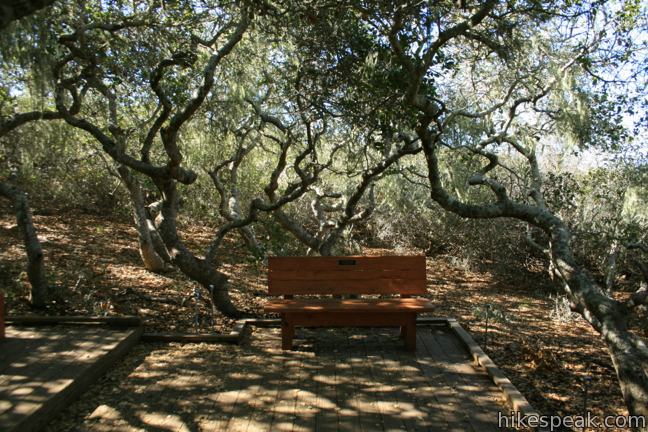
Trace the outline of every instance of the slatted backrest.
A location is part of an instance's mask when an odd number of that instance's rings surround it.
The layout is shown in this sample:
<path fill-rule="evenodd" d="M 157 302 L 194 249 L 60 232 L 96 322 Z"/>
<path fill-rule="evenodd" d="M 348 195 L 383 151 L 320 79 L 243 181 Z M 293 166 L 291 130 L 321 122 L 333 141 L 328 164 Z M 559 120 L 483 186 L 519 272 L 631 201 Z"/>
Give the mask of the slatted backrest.
<path fill-rule="evenodd" d="M 425 256 L 382 256 L 380 257 L 269 257 L 268 265 L 269 295 L 309 295 L 344 294 L 388 294 L 421 295 L 426 293 Z"/>

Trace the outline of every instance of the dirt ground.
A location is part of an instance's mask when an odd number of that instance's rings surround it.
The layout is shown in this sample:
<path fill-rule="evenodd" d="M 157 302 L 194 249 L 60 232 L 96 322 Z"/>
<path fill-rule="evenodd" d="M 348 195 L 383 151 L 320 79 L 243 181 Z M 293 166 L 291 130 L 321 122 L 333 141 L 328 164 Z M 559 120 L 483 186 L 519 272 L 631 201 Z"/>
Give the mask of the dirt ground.
<path fill-rule="evenodd" d="M 427 266 L 429 296 L 437 305 L 436 316 L 456 317 L 519 389 L 539 411 L 549 414 L 576 415 L 588 411 L 600 416 L 626 413 L 610 359 L 596 333 L 581 319 L 563 311 L 558 300 L 550 296 L 550 284 L 540 267 L 532 271 L 522 268 L 505 271 L 481 262 L 482 271 L 471 270 L 463 261 L 447 256 L 428 257 Z M 138 315 L 144 320 L 147 331 L 228 332 L 234 321 L 219 315 L 212 315 L 206 298 L 195 296 L 197 285 L 175 270 L 162 275 L 146 272 L 140 264 L 135 231 L 129 224 L 92 215 L 67 213 L 54 216 L 36 215 L 34 220 L 45 251 L 48 276 L 54 286 L 55 303 L 44 313 L 52 315 Z M 28 285 L 24 267 L 24 251 L 13 216 L 0 210 L 0 284 L 6 291 L 8 314 L 13 315 L 32 313 L 25 297 Z M 247 259 L 247 254 L 231 240 L 222 267 L 230 279 L 233 300 L 245 311 L 260 315 L 266 292 L 266 271 L 264 263 Z M 206 227 L 186 224 L 181 228 L 184 239 L 193 249 L 206 245 L 212 231 Z M 130 356 L 123 367 L 132 369 L 128 362 L 142 362 L 142 347 Z M 385 249 L 366 249 L 365 255 L 396 254 Z M 170 345 L 170 349 L 184 350 L 182 346 Z M 486 333 L 486 315 L 489 321 Z"/>

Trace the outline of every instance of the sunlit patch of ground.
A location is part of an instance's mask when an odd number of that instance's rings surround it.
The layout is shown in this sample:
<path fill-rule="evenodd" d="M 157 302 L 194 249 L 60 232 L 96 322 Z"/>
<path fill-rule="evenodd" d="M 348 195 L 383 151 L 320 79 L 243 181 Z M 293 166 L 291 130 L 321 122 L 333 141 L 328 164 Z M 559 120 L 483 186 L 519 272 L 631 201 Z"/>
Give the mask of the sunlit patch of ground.
<path fill-rule="evenodd" d="M 212 316 L 210 304 L 202 295 L 197 303 L 193 293 L 197 285 L 177 270 L 162 274 L 149 273 L 142 267 L 138 250 L 136 232 L 126 221 L 115 221 L 92 215 L 74 213 L 51 216 L 34 216 L 34 223 L 39 234 L 44 251 L 48 278 L 53 288 L 54 303 L 43 313 L 57 315 L 87 314 L 96 315 L 136 314 L 143 317 L 151 331 L 229 332 L 233 324 L 232 320 L 218 315 Z M 12 216 L 5 211 L 0 218 L 0 281 L 7 292 L 9 310 L 11 314 L 31 313 L 25 297 L 28 285 L 24 269 L 25 261 L 24 248 Z M 231 273 L 233 298 L 247 305 L 246 309 L 252 312 L 260 311 L 261 303 L 237 277 L 241 272 L 229 263 L 225 273 Z M 193 247 L 208 245 L 208 235 L 195 226 L 184 230 L 186 235 L 191 235 Z M 266 282 L 260 280 L 254 284 L 260 289 Z M 252 282 L 252 276 L 246 273 L 245 280 Z M 233 250 L 232 245 L 228 244 L 224 249 Z M 234 253 L 227 258 L 238 259 Z"/>
<path fill-rule="evenodd" d="M 596 332 L 579 316 L 562 322 L 554 315 L 555 301 L 549 297 L 550 286 L 542 274 L 531 274 L 522 269 L 511 269 L 511 274 L 498 277 L 488 272 L 477 274 L 471 271 L 452 267 L 443 259 L 428 261 L 429 288 L 432 298 L 439 303 L 439 315 L 455 316 L 471 333 L 522 393 L 541 411 L 564 415 L 582 415 L 586 396 L 588 410 L 599 416 L 627 414 L 610 359 Z M 486 305 L 490 305 L 488 338 L 486 342 Z"/>
<path fill-rule="evenodd" d="M 435 315 L 455 317 L 466 327 L 534 406 L 543 412 L 567 415 L 582 413 L 586 392 L 588 410 L 599 416 L 625 413 L 614 370 L 603 345 L 594 331 L 580 317 L 562 322 L 551 316 L 556 302 L 549 297 L 550 285 L 541 270 L 531 273 L 520 267 L 506 271 L 487 267 L 481 272 L 462 267 L 451 257 L 440 256 L 428 259 L 427 267 L 429 296 L 438 306 Z M 196 284 L 177 271 L 158 275 L 145 271 L 140 264 L 135 231 L 126 221 L 117 221 L 92 215 L 71 213 L 52 216 L 35 216 L 34 220 L 45 250 L 48 275 L 55 288 L 56 303 L 45 313 L 52 314 L 137 314 L 143 318 L 149 331 L 229 332 L 234 321 L 218 315 L 212 316 L 206 299 L 194 300 Z M 267 279 L 264 264 L 248 259 L 237 237 L 231 237 L 222 248 L 227 252 L 221 269 L 229 276 L 233 300 L 250 312 L 260 314 L 266 291 Z M 24 270 L 24 249 L 12 215 L 5 210 L 0 215 L 0 283 L 8 293 L 9 314 L 32 313 L 24 298 L 28 286 Z M 181 232 L 188 245 L 195 251 L 203 250 L 209 243 L 214 229 L 184 223 Z M 387 249 L 366 249 L 364 255 L 393 255 L 398 253 Z M 485 337 L 486 305 L 490 304 L 488 342 Z M 197 310 L 200 326 L 195 328 Z"/>

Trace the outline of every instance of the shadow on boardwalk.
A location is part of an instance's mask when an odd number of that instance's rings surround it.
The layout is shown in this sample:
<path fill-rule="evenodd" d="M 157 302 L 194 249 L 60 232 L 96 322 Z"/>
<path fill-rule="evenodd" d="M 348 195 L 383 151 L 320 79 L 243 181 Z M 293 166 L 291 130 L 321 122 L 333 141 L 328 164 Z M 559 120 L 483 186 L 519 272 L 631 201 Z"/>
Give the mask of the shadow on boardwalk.
<path fill-rule="evenodd" d="M 111 373 L 48 427 L 50 431 L 71 430 L 112 431 L 116 430 L 181 431 L 380 431 L 384 430 L 481 431 L 497 431 L 497 411 L 506 412 L 502 395 L 484 373 L 473 368 L 467 355 L 452 333 L 445 328 L 419 327 L 416 356 L 406 353 L 395 329 L 298 329 L 295 352 L 281 352 L 279 329 L 254 329 L 242 346 L 195 344 L 143 344 L 137 347 L 121 367 Z"/>
<path fill-rule="evenodd" d="M 29 432 L 40 429 L 61 410 L 68 406 L 69 402 L 77 398 L 140 339 L 141 329 L 128 329 L 118 330 L 99 327 L 50 327 L 32 328 L 8 327 L 6 339 L 0 340 L 0 430 L 7 431 Z"/>

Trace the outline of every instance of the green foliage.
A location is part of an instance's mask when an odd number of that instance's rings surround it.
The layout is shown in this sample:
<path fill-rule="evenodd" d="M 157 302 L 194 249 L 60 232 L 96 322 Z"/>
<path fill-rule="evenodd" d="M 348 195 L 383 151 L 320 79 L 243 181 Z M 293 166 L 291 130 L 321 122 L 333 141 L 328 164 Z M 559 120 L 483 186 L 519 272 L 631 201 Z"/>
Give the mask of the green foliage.
<path fill-rule="evenodd" d="M 621 216 L 624 223 L 628 225 L 634 225 L 640 228 L 648 227 L 648 190 L 645 186 L 645 179 L 642 180 L 642 186 L 630 186 L 626 191 Z"/>
<path fill-rule="evenodd" d="M 362 169 L 378 162 L 394 149 L 385 138 L 413 132 L 416 111 L 402 102 L 409 92 L 407 62 L 420 66 L 416 50 L 425 49 L 441 29 L 451 28 L 472 13 L 449 2 L 408 2 L 400 7 L 382 2 L 351 2 L 344 7 L 328 2 L 312 1 L 304 3 L 283 2 L 258 8 L 253 26 L 216 72 L 214 87 L 201 109 L 180 133 L 183 164 L 200 174 L 195 184 L 181 187 L 183 212 L 191 219 L 219 227 L 224 221 L 217 209 L 220 202 L 207 171 L 231 157 L 239 146 L 254 146 L 239 168 L 237 184 L 243 204 L 261 195 L 278 153 L 271 125 L 263 125 L 246 98 L 258 101 L 264 110 L 290 124 L 298 123 L 300 112 L 308 112 L 316 126 L 329 125 L 318 150 L 321 164 L 338 145 L 337 156 L 315 186 L 332 192 L 351 193 Z M 573 67 L 561 76 L 561 68 L 577 48 L 564 33 L 570 20 L 579 22 L 583 31 L 597 30 L 603 6 L 586 2 L 511 2 L 499 4 L 471 36 L 450 41 L 431 60 L 418 91 L 429 99 L 444 102 L 442 149 L 439 153 L 443 184 L 456 199 L 479 204 L 494 202 L 493 192 L 486 186 L 467 186 L 468 179 L 489 162 L 468 149 L 503 124 L 504 109 L 480 116 L 448 116 L 454 110 L 478 112 L 503 99 L 525 98 L 556 77 L 559 85 L 516 118 L 507 131 L 542 159 L 542 147 L 554 139 L 559 150 L 596 148 L 611 154 L 628 153 L 641 144 L 639 134 L 627 126 L 628 118 L 646 115 L 641 106 L 641 44 L 632 37 L 646 25 L 645 9 L 638 0 L 628 0 L 608 10 L 613 36 L 600 31 L 601 47 L 576 58 Z M 65 71 L 65 76 L 93 73 L 119 97 L 118 125 L 126 134 L 127 153 L 135 158 L 159 103 L 150 86 L 151 73 L 163 58 L 183 60 L 166 71 L 161 84 L 174 108 L 192 98 L 210 52 L 196 44 L 196 36 L 206 37 L 238 11 L 234 5 L 214 1 L 157 3 L 140 0 L 132 2 L 57 2 L 46 14 L 22 21 L 0 37 L 3 66 L 0 70 L 0 116 L 37 109 L 54 109 L 51 67 L 68 50 L 60 38 L 85 24 L 138 23 L 118 31 L 93 29 L 76 48 L 93 55 L 82 56 Z M 376 184 L 377 207 L 373 217 L 348 237 L 347 250 L 353 249 L 352 241 L 446 253 L 470 261 L 519 259 L 525 227 L 515 222 L 466 220 L 445 212 L 431 202 L 424 157 L 407 157 Z M 85 206 L 128 213 L 124 190 L 109 172 L 112 165 L 89 136 L 57 122 L 30 124 L 2 139 L 2 178 L 14 170 L 36 201 L 54 200 L 64 206 Z M 570 172 L 557 167 L 545 172 L 544 194 L 550 209 L 568 222 L 577 234 L 577 250 L 597 268 L 613 239 L 643 241 L 646 230 L 644 165 L 639 164 Z M 484 146 L 507 165 L 489 172 L 517 200 L 527 203 L 530 173 L 523 160 L 496 141 Z M 270 218 L 262 217 L 257 228 L 267 250 L 276 253 L 306 252 Z M 85 95 L 81 115 L 107 130 L 110 111 L 104 97 L 93 90 Z M 306 226 L 317 227 L 310 208 L 311 193 L 284 209 Z M 388 30 L 400 13 L 404 17 L 397 30 L 406 60 L 395 58 Z M 154 145 L 151 158 L 158 166 L 168 162 L 162 145 Z M 138 176 L 150 194 L 157 197 L 156 187 L 150 179 Z M 626 64 L 629 72 L 613 82 L 610 73 Z M 635 83 L 627 95 L 619 90 L 624 81 Z M 306 131 L 297 127 L 294 134 L 303 141 Z M 284 185 L 294 171 L 279 179 Z"/>
<path fill-rule="evenodd" d="M 128 201 L 117 178 L 109 172 L 110 163 L 102 152 L 89 138 L 59 122 L 31 123 L 11 133 L 0 141 L 0 179 L 15 175 L 18 185 L 29 194 L 31 204 L 35 210 L 82 209 L 89 212 L 100 213 L 110 212 L 122 216 L 129 213 Z"/>
<path fill-rule="evenodd" d="M 510 323 L 510 320 L 505 311 L 498 307 L 494 307 L 490 305 L 483 307 L 479 306 L 475 306 L 472 311 L 475 318 L 480 321 L 493 323 L 494 322 L 503 324 Z"/>
<path fill-rule="evenodd" d="M 604 273 L 604 264 L 611 245 L 615 241 L 625 244 L 637 242 L 645 242 L 648 229 L 648 219 L 646 215 L 646 200 L 645 185 L 647 180 L 645 167 L 639 167 L 618 165 L 579 172 L 547 172 L 545 184 L 545 196 L 549 206 L 567 222 L 575 234 L 575 249 L 582 258 L 588 262 L 590 267 Z M 621 256 L 621 267 L 628 270 L 631 266 L 626 251 Z"/>

